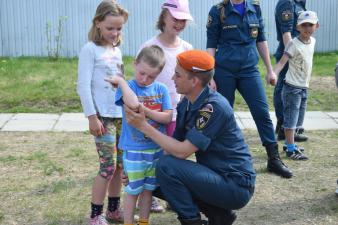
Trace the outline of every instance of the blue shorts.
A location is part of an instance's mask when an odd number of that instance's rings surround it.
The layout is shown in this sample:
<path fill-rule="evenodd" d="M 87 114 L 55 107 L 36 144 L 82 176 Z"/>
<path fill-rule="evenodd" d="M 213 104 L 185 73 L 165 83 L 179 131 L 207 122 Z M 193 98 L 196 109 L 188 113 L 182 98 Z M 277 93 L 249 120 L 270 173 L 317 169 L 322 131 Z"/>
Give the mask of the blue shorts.
<path fill-rule="evenodd" d="M 124 172 L 128 175 L 129 181 L 128 185 L 124 189 L 125 192 L 131 195 L 136 195 L 140 194 L 143 190 L 147 190 L 154 191 L 158 185 L 155 176 L 155 169 L 158 159 L 163 155 L 163 151 L 160 147 L 155 149 L 137 150 L 123 150 L 123 158 Z"/>
<path fill-rule="evenodd" d="M 283 127 L 286 129 L 295 129 L 301 127 L 302 127 L 304 120 L 307 102 L 307 96 L 308 96 L 306 88 L 300 88 L 292 86 L 286 83 L 283 86 L 282 92 L 283 110 L 284 121 L 283 122 Z"/>

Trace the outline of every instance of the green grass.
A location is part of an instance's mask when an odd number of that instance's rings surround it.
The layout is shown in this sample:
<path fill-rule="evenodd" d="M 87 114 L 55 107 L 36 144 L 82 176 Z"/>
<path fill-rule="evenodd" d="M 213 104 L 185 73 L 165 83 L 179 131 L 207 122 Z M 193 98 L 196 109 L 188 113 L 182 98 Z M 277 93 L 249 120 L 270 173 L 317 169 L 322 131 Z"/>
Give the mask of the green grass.
<path fill-rule="evenodd" d="M 60 59 L 57 61 L 51 61 L 46 58 L 42 58 L 23 57 L 21 58 L 0 58 L 0 113 L 37 112 L 55 113 L 66 112 L 82 112 L 81 105 L 76 91 L 77 69 L 77 59 Z M 333 53 L 316 54 L 314 58 L 313 76 L 310 88 L 310 96 L 308 102 L 308 110 L 338 111 L 338 97 L 337 92 L 334 86 L 334 69 L 335 65 L 338 61 L 338 52 L 331 52 Z M 129 79 L 133 73 L 133 57 L 124 57 L 124 61 L 126 66 L 126 74 Z M 246 105 L 242 98 L 237 94 L 235 105 L 235 110 L 248 110 Z M 267 86 L 266 91 L 271 111 L 273 109 L 272 100 L 273 91 L 273 87 Z M 265 71 L 261 62 L 259 66 L 263 77 L 265 76 Z"/>
<path fill-rule="evenodd" d="M 18 224 L 35 225 L 85 225 L 89 216 L 92 182 L 98 171 L 97 154 L 92 136 L 87 133 L 23 132 L 0 132 L 1 143 L 0 148 L 0 225 Z M 256 131 L 244 130 L 244 134 L 253 156 L 254 165 L 257 175 L 255 194 L 247 206 L 237 212 L 238 218 L 235 225 L 275 225 L 279 224 L 290 225 L 303 225 L 307 224 L 326 225 L 336 225 L 338 220 L 338 199 L 334 193 L 336 185 L 338 166 L 337 159 L 338 131 L 306 131 L 310 138 L 308 142 L 302 144 L 310 160 L 303 162 L 287 159 L 284 153 L 280 152 L 282 159 L 294 171 L 294 179 L 284 179 L 266 172 L 266 154 Z M 172 211 L 160 214 L 151 214 L 151 225 L 178 225 L 177 217 Z M 46 165 L 52 164 L 49 171 L 45 171 Z"/>

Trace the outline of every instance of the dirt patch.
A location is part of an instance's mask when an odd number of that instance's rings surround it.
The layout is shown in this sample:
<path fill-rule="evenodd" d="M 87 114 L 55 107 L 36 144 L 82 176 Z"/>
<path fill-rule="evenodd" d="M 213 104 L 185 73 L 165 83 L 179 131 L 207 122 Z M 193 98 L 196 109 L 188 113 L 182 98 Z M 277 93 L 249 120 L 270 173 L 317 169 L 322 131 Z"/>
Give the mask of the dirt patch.
<path fill-rule="evenodd" d="M 310 89 L 313 90 L 317 91 L 325 90 L 328 92 L 333 91 L 338 91 L 337 87 L 336 89 L 335 78 L 333 77 L 321 77 L 317 76 L 315 77 L 311 77 L 310 85 Z"/>

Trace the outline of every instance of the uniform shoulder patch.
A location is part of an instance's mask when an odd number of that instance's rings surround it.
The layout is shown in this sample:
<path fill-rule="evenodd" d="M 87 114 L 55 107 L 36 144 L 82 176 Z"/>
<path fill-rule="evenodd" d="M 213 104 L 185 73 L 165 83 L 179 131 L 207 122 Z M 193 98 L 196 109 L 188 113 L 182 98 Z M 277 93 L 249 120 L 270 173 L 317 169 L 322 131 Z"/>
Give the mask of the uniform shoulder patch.
<path fill-rule="evenodd" d="M 282 12 L 282 21 L 288 21 L 292 19 L 292 12 L 290 10 L 286 10 Z"/>
<path fill-rule="evenodd" d="M 203 129 L 208 123 L 210 119 L 213 112 L 214 112 L 213 107 L 211 104 L 206 104 L 199 110 L 199 114 L 196 120 L 196 128 L 199 130 Z"/>
<path fill-rule="evenodd" d="M 260 0 L 253 0 L 252 3 L 254 5 L 260 5 Z"/>

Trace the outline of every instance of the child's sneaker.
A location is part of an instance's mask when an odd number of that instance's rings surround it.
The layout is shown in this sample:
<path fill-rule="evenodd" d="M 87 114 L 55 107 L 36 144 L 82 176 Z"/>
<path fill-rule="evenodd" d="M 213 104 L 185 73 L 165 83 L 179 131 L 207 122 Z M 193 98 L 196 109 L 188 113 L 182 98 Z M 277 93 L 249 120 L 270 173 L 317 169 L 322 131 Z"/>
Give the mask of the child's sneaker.
<path fill-rule="evenodd" d="M 112 211 L 107 210 L 106 213 L 106 217 L 107 221 L 111 223 L 118 222 L 123 222 L 123 213 L 120 209 L 116 209 L 118 210 Z"/>
<path fill-rule="evenodd" d="M 158 213 L 163 213 L 165 210 L 158 202 L 156 198 L 152 197 L 151 210 L 151 212 Z"/>
<path fill-rule="evenodd" d="M 105 218 L 103 217 L 105 216 L 99 215 L 93 218 L 90 218 L 89 223 L 89 225 L 108 225 L 108 224 Z"/>
<path fill-rule="evenodd" d="M 337 181 L 337 187 L 335 193 L 337 197 L 338 195 L 338 179 Z"/>
<path fill-rule="evenodd" d="M 301 152 L 298 148 L 297 146 L 296 149 L 294 151 L 290 152 L 286 151 L 286 156 L 291 159 L 296 160 L 308 160 L 308 157 Z"/>

